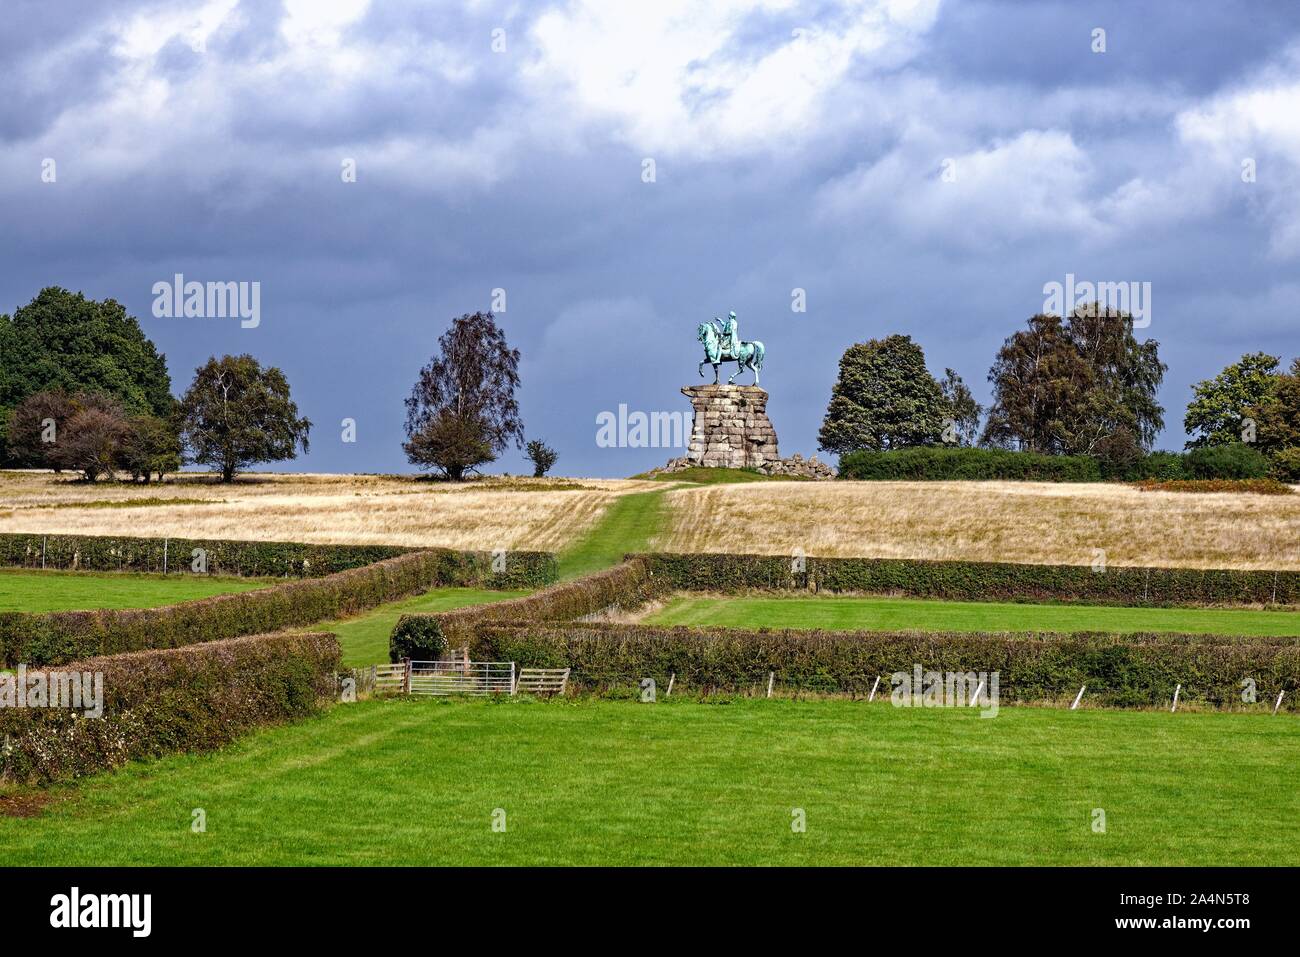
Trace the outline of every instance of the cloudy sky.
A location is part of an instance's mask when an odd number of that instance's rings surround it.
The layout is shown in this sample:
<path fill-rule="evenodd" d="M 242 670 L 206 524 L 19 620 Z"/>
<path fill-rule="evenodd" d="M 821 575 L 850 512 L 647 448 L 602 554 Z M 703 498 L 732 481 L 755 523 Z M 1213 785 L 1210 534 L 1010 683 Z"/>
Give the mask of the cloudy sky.
<path fill-rule="evenodd" d="M 986 374 L 999 343 L 1043 306 L 1046 282 L 1151 282 L 1151 335 L 1167 363 L 1165 447 L 1180 448 L 1188 387 L 1246 351 L 1300 354 L 1300 4 L 1159 3 L 710 0 L 434 3 L 427 0 L 3 0 L 0 35 L 0 312 L 10 312 L 50 284 L 122 301 L 166 354 L 177 393 L 210 354 L 249 352 L 286 370 L 301 408 L 315 423 L 311 454 L 294 467 L 333 471 L 402 471 L 402 400 L 453 315 L 491 307 L 494 290 L 504 290 L 503 328 L 523 354 L 521 403 L 527 430 L 558 449 L 560 474 L 625 475 L 664 462 L 675 450 L 598 448 L 595 417 L 604 410 L 688 410 L 679 387 L 697 381 L 696 323 L 734 308 L 744 337 L 766 342 L 764 384 L 783 453 L 813 453 L 839 355 L 852 342 L 904 331 L 924 346 L 932 372 L 951 365 L 987 401 Z M 261 283 L 261 322 L 153 316 L 153 285 L 180 272 L 187 280 Z M 357 442 L 340 441 L 343 418 L 357 420 Z M 514 450 L 496 468 L 525 469 Z M 795 289 L 806 293 L 806 312 L 791 309 Z"/>

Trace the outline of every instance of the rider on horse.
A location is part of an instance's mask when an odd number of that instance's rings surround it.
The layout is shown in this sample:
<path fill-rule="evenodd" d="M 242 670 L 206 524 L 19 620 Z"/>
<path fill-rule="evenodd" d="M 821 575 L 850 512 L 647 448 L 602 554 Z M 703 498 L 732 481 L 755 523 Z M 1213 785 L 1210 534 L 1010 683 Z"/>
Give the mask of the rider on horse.
<path fill-rule="evenodd" d="M 719 317 L 714 317 L 712 321 L 716 324 L 718 329 L 722 354 L 728 358 L 734 358 L 740 343 L 738 328 L 738 321 L 735 311 L 730 311 L 726 323 Z"/>

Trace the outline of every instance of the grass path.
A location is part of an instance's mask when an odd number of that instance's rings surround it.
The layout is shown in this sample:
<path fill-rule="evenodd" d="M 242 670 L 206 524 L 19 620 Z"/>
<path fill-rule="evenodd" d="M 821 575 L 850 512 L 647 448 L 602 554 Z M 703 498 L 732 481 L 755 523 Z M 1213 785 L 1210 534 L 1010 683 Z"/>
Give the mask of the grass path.
<path fill-rule="evenodd" d="M 1163 631 L 1246 636 L 1273 635 L 1300 635 L 1300 612 L 1290 611 L 1019 604 L 837 596 L 805 597 L 742 597 L 679 595 L 644 619 L 647 623 L 672 625 L 787 628 L 841 630 L 892 630 L 915 629 L 942 631 L 1070 631 L 1089 630 L 1115 632 Z"/>
<path fill-rule="evenodd" d="M 38 613 L 69 610 L 147 608 L 265 587 L 273 582 L 257 579 L 187 575 L 76 572 L 56 570 L 0 570 L 0 611 L 18 611 Z"/>
<path fill-rule="evenodd" d="M 566 580 L 589 574 L 618 564 L 626 553 L 648 550 L 649 543 L 661 531 L 666 515 L 663 495 L 677 485 L 661 490 L 624 494 L 616 499 L 597 523 L 587 534 L 559 554 L 560 578 Z"/>
<path fill-rule="evenodd" d="M 1300 865 L 1300 793 L 1292 781 L 1300 756 L 1300 722 L 1289 716 L 1003 708 L 992 721 L 965 709 L 902 709 L 884 703 L 735 699 L 710 703 L 662 698 L 657 705 L 608 701 L 477 701 L 379 700 L 334 706 L 322 717 L 261 732 L 215 754 L 174 756 L 56 791 L 56 800 L 36 819 L 0 818 L 0 839 L 7 865 L 569 864 Z M 206 811 L 206 834 L 190 831 L 194 808 Z M 792 832 L 793 810 L 806 813 L 806 833 Z M 1094 808 L 1105 812 L 1105 833 L 1093 832 Z M 491 828 L 498 807 L 507 814 L 504 834 Z"/>
<path fill-rule="evenodd" d="M 662 496 L 669 488 L 649 492 L 624 494 L 615 500 L 592 529 L 576 543 L 559 555 L 560 577 L 565 580 L 594 572 L 618 563 L 625 553 L 644 550 L 661 526 L 663 515 Z M 524 595 L 529 591 L 501 591 L 467 588 L 439 588 L 419 596 L 383 605 L 355 618 L 321 623 L 311 627 L 336 633 L 343 648 L 343 665 L 353 667 L 387 661 L 389 636 L 399 617 L 404 613 L 445 611 L 466 606 L 484 604 Z"/>

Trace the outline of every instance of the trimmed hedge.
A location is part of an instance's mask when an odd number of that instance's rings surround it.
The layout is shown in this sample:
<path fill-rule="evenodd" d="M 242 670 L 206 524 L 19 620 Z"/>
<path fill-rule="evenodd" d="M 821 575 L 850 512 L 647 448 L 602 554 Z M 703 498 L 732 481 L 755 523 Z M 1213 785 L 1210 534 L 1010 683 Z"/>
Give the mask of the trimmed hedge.
<path fill-rule="evenodd" d="M 194 549 L 206 551 L 207 574 L 253 577 L 320 577 L 402 555 L 417 549 L 392 546 L 312 545 L 299 543 L 202 539 L 0 533 L 0 566 L 96 571 L 163 572 L 165 563 L 168 573 L 191 574 Z"/>
<path fill-rule="evenodd" d="M 1122 464 L 1109 463 L 1088 455 L 1055 455 L 990 448 L 935 446 L 917 447 L 879 452 L 865 450 L 849 453 L 839 458 L 839 479 L 898 481 L 991 480 L 1079 482 L 1204 479 L 1260 479 L 1270 474 L 1270 461 L 1255 448 L 1242 442 L 1201 448 L 1185 453 L 1156 451 Z"/>
<path fill-rule="evenodd" d="M 1180 699 L 1224 707 L 1241 704 L 1242 680 L 1254 678 L 1258 702 L 1270 706 L 1283 687 L 1291 692 L 1283 702 L 1287 710 L 1300 710 L 1300 637 L 1247 639 L 1175 634 L 1035 633 L 1031 634 L 891 632 L 760 631 L 571 622 L 481 625 L 471 644 L 471 655 L 482 660 L 513 660 L 521 667 L 569 667 L 575 689 L 592 691 L 635 685 L 642 677 L 652 677 L 663 686 L 674 672 L 681 692 L 745 691 L 765 686 L 771 671 L 782 689 L 867 695 L 878 676 L 883 676 L 878 696 L 889 697 L 891 673 L 922 671 L 998 672 L 1000 702 L 1059 701 L 1087 684 L 1087 702 L 1127 707 L 1169 704 L 1177 684 L 1182 684 Z"/>
<path fill-rule="evenodd" d="M 50 535 L 0 533 L 0 566 L 98 571 L 163 572 L 191 575 L 194 550 L 205 551 L 207 574 L 252 577 L 322 577 L 422 550 L 410 547 L 375 545 L 331 545 L 215 539 L 147 538 L 115 536 Z M 458 556 L 460 578 L 455 583 L 510 589 L 540 587 L 557 579 L 556 556 L 546 552 L 512 551 L 505 553 L 504 572 L 494 572 L 491 552 L 458 552 L 440 548 L 447 556 Z"/>
<path fill-rule="evenodd" d="M 1189 452 L 1184 456 L 1183 466 L 1187 479 L 1213 480 L 1220 479 L 1258 479 L 1267 477 L 1270 473 L 1270 461 L 1257 449 L 1245 443 L 1238 442 L 1229 444 L 1200 447 Z"/>
<path fill-rule="evenodd" d="M 640 556 L 662 590 L 735 591 L 757 589 L 875 593 L 958 600 L 997 601 L 1056 601 L 1137 606 L 1189 606 L 1209 604 L 1300 605 L 1300 572 L 1123 567 L 1109 566 L 1104 573 L 1095 573 L 1087 566 L 854 558 L 805 558 L 803 571 L 793 571 L 794 561 L 785 556 L 657 553 Z"/>
<path fill-rule="evenodd" d="M 31 666 L 49 666 L 87 657 L 156 648 L 168 648 L 308 625 L 422 592 L 434 585 L 456 583 L 464 570 L 464 559 L 459 553 L 432 550 L 415 552 L 321 578 L 304 579 L 235 594 L 226 594 L 157 608 L 53 612 L 44 614 L 0 613 L 0 661 Z"/>
<path fill-rule="evenodd" d="M 400 618 L 390 638 L 390 660 L 395 662 L 405 658 L 436 661 L 447 648 L 459 646 L 471 637 L 477 625 L 486 621 L 521 621 L 570 620 L 600 613 L 607 610 L 635 608 L 651 599 L 657 591 L 644 559 L 634 558 L 605 571 L 553 586 L 531 595 L 496 603 L 465 608 L 438 614 L 409 614 Z"/>
<path fill-rule="evenodd" d="M 883 452 L 861 451 L 849 453 L 839 458 L 839 479 L 908 481 L 925 480 L 1006 480 L 1072 482 L 1097 482 L 1103 479 L 1098 459 L 1088 456 L 1051 455 L 996 449 L 936 446 L 908 448 Z"/>
<path fill-rule="evenodd" d="M 0 754 L 0 778 L 9 781 L 46 783 L 115 768 L 130 760 L 218 748 L 255 727 L 297 719 L 313 713 L 335 690 L 335 677 L 341 654 L 337 639 L 328 633 L 245 637 L 171 649 L 92 658 L 56 671 L 103 674 L 103 718 L 83 717 L 82 712 L 47 708 L 0 708 L 0 732 L 8 742 Z"/>

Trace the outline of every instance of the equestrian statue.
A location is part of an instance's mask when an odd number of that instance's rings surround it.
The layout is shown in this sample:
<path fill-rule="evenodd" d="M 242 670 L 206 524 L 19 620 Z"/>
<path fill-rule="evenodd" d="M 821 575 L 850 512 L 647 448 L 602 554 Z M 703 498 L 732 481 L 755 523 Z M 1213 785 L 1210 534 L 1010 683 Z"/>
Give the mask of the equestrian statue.
<path fill-rule="evenodd" d="M 699 375 L 704 378 L 703 366 L 707 363 L 712 365 L 715 375 L 714 385 L 719 384 L 719 367 L 721 363 L 735 361 L 738 367 L 728 380 L 729 385 L 734 383 L 734 379 L 746 368 L 752 369 L 755 377 L 754 386 L 759 385 L 759 373 L 762 367 L 765 351 L 762 341 L 744 341 L 739 338 L 737 315 L 731 310 L 725 323 L 720 317 L 714 317 L 712 322 L 699 323 L 697 337 L 704 346 L 705 358 L 698 365 Z"/>

